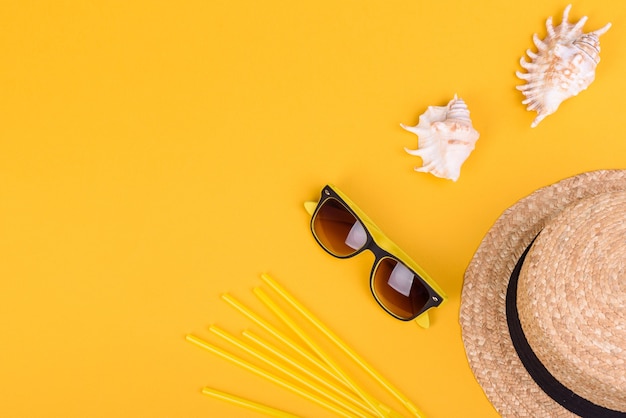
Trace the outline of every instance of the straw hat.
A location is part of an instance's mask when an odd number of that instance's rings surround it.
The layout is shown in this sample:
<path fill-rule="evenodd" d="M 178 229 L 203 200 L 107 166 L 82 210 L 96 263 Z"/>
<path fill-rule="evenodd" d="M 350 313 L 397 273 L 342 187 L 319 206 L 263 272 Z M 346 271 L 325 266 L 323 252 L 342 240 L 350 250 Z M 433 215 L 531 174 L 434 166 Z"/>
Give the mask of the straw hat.
<path fill-rule="evenodd" d="M 466 352 L 471 369 L 488 398 L 501 415 L 515 417 L 626 416 L 626 170 L 604 170 L 581 174 L 540 189 L 515 204 L 501 215 L 484 238 L 466 271 L 460 313 L 460 320 Z"/>

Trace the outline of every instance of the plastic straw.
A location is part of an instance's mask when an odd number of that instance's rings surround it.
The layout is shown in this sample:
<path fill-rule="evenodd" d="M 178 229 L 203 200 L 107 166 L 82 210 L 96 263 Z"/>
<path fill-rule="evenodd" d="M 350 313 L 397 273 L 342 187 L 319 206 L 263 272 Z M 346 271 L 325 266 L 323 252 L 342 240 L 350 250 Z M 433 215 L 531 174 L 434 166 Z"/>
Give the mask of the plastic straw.
<path fill-rule="evenodd" d="M 300 418 L 297 416 L 289 413 L 269 406 L 258 403 L 242 398 L 207 387 L 202 389 L 202 393 L 208 396 L 223 400 L 256 412 L 259 412 L 277 418 Z"/>
<path fill-rule="evenodd" d="M 294 372 L 286 367 L 267 357 L 240 340 L 221 329 L 215 326 L 211 326 L 210 330 L 221 338 L 258 359 L 287 375 L 300 384 L 342 407 L 353 414 L 358 417 L 365 418 L 371 417 L 371 415 L 365 415 L 363 412 L 356 409 L 351 405 L 343 401 L 332 394 L 309 381 L 299 374 Z"/>
<path fill-rule="evenodd" d="M 296 368 L 311 378 L 315 380 L 334 392 L 357 405 L 366 410 L 371 410 L 368 405 L 351 393 L 334 385 L 327 379 L 313 372 L 313 371 L 286 354 L 276 347 L 250 331 L 246 330 L 242 334 L 246 337 L 278 358 Z"/>
<path fill-rule="evenodd" d="M 208 343 L 200 338 L 193 335 L 187 335 L 186 339 L 191 342 L 231 362 L 264 378 L 298 394 L 305 398 L 314 402 L 341 416 L 348 418 L 353 418 L 353 416 L 345 411 L 309 392 L 298 387 L 293 384 L 241 359 L 236 356 Z"/>
<path fill-rule="evenodd" d="M 325 335 L 337 346 L 345 353 L 391 394 L 395 397 L 413 414 L 417 417 L 425 418 L 423 412 L 416 406 L 403 394 L 348 346 L 318 319 L 272 278 L 267 274 L 262 274 L 260 278 L 268 285 L 303 316 L 321 332 Z"/>
<path fill-rule="evenodd" d="M 385 411 L 381 411 L 378 404 L 373 401 L 371 396 L 366 393 L 363 389 L 358 386 L 354 380 L 347 375 L 321 348 L 318 344 L 314 341 L 281 309 L 259 288 L 255 288 L 254 292 L 257 297 L 278 317 L 287 325 L 321 358 L 351 387 L 353 391 L 359 395 L 381 418 L 385 418 L 388 412 L 388 407 Z"/>
<path fill-rule="evenodd" d="M 256 314 L 229 294 L 223 294 L 221 298 L 252 321 L 271 334 L 318 368 L 326 373 L 327 375 L 332 377 L 345 386 L 347 384 L 339 377 L 326 365 L 317 359 L 299 345 Z"/>

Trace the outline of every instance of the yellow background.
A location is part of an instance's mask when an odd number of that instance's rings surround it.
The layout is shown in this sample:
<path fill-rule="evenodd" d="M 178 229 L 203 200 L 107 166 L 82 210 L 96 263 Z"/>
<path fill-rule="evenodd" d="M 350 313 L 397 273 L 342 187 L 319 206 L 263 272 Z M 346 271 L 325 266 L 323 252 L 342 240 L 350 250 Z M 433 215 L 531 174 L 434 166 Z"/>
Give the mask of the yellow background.
<path fill-rule="evenodd" d="M 254 304 L 251 289 L 260 284 L 259 273 L 269 272 L 431 417 L 496 416 L 467 365 L 457 319 L 464 271 L 485 232 L 505 208 L 537 188 L 590 169 L 626 168 L 626 127 L 623 102 L 626 89 L 626 4 L 621 1 L 578 0 L 571 11 L 572 20 L 588 15 L 587 31 L 612 22 L 614 27 L 601 38 L 602 56 L 595 83 L 533 129 L 514 75 L 535 31 L 545 36 L 545 19 L 552 14 L 558 24 L 566 1 L 339 1 L 143 1 L 4 1 L 0 6 L 0 414 L 4 417 L 255 417 L 259 415 L 199 394 L 204 384 L 311 417 L 331 416 L 324 410 L 185 341 L 188 332 L 212 338 L 206 327 L 214 323 L 236 333 L 250 324 L 218 298 L 225 291 Z M 373 257 L 368 254 L 342 262 L 329 256 L 313 241 L 302 201 L 316 199 L 327 181 L 338 185 L 398 244 L 431 274 L 449 295 L 449 301 L 433 313 L 429 331 L 392 319 L 377 306 L 370 294 L 367 278 Z M 456 183 L 412 170 L 421 161 L 402 149 L 417 146 L 416 136 L 401 129 L 399 123 L 414 125 L 429 105 L 444 106 L 457 92 L 467 103 L 480 138 Z"/>

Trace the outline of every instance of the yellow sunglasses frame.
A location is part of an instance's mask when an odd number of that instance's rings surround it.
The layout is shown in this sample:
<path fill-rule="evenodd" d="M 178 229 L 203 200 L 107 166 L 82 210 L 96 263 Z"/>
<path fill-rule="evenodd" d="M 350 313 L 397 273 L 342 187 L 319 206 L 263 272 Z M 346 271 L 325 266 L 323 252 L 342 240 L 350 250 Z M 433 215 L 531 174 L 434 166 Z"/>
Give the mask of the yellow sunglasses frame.
<path fill-rule="evenodd" d="M 428 328 L 430 324 L 429 311 L 431 308 L 440 306 L 447 300 L 447 296 L 441 287 L 430 277 L 426 271 L 413 260 L 399 247 L 384 234 L 381 230 L 351 199 L 332 184 L 328 184 L 322 191 L 321 199 L 317 201 L 308 201 L 304 203 L 305 210 L 311 215 L 311 222 L 313 221 L 321 203 L 330 198 L 335 198 L 328 190 L 335 194 L 340 200 L 357 218 L 362 224 L 370 236 L 375 245 L 385 252 L 399 260 L 419 275 L 420 279 L 424 282 L 436 293 L 440 300 L 437 305 L 429 307 L 416 317 L 409 320 L 414 321 L 423 328 Z M 400 320 L 407 320 L 397 316 L 388 310 L 381 301 L 376 293 L 372 288 L 372 293 L 379 305 L 384 308 L 386 312 Z M 370 247 L 366 246 L 348 257 L 341 257 L 331 253 L 334 256 L 338 258 L 348 258 L 361 252 L 367 249 L 374 252 Z M 318 243 L 321 243 L 315 232 L 311 224 L 311 230 Z"/>

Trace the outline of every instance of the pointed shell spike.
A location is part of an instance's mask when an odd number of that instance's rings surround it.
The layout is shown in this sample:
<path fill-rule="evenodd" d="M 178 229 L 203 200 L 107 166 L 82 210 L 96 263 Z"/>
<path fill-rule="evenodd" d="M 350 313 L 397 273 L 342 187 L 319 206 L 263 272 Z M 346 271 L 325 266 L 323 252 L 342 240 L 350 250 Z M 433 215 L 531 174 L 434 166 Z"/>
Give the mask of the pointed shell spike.
<path fill-rule="evenodd" d="M 610 29 L 612 25 L 611 23 L 607 23 L 605 26 L 599 29 L 592 32 L 590 33 L 593 33 L 597 35 L 599 37 L 605 33 Z"/>
<path fill-rule="evenodd" d="M 573 28 L 572 31 L 573 32 L 581 31 L 585 23 L 587 22 L 588 18 L 587 16 L 583 16 L 576 24 Z"/>
<path fill-rule="evenodd" d="M 556 36 L 556 35 L 552 22 L 552 17 L 549 17 L 546 21 L 546 25 L 547 31 L 549 36 L 552 37 Z"/>
<path fill-rule="evenodd" d="M 572 5 L 573 4 L 568 4 L 565 8 L 562 17 L 562 23 L 564 22 L 568 22 L 569 17 L 569 13 L 571 9 Z"/>
<path fill-rule="evenodd" d="M 520 65 L 526 72 L 517 71 L 515 75 L 525 83 L 516 87 L 526 98 L 521 102 L 527 106 L 527 110 L 537 112 L 537 116 L 531 124 L 533 128 L 547 116 L 555 112 L 562 102 L 586 89 L 594 81 L 596 67 L 600 60 L 599 54 L 600 50 L 599 37 L 611 27 L 610 23 L 592 32 L 584 33 L 583 27 L 588 19 L 586 15 L 574 23 L 568 22 L 571 4 L 565 7 L 560 24 L 554 28 L 552 16 L 546 19 L 547 36 L 542 39 L 535 33 L 532 38 L 538 52 L 526 51 L 529 61 L 523 56 L 520 60 Z"/>

